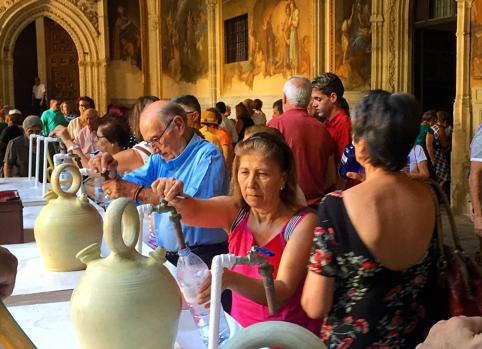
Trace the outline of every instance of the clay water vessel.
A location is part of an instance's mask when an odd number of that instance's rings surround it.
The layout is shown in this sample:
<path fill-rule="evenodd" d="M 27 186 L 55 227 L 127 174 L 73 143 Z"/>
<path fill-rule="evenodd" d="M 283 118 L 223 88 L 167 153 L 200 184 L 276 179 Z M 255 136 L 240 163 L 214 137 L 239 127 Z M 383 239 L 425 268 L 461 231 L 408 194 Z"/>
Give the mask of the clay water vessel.
<path fill-rule="evenodd" d="M 100 244 L 94 244 L 77 253 L 78 258 L 87 265 L 86 271 L 74 290 L 71 300 L 71 316 L 80 347 L 84 349 L 131 349 L 140 348 L 147 349 L 174 348 L 181 308 L 181 296 L 176 281 L 164 265 L 165 260 L 165 249 L 158 248 L 150 253 L 150 257 L 146 257 L 138 253 L 135 248 L 139 235 L 139 216 L 136 208 L 128 198 L 119 198 L 109 205 L 104 220 L 104 238 L 112 252 L 106 258 L 100 258 Z"/>
<path fill-rule="evenodd" d="M 44 264 L 49 271 L 72 271 L 85 269 L 86 265 L 77 259 L 76 255 L 79 251 L 92 244 L 101 241 L 102 235 L 102 218 L 95 208 L 90 204 L 86 195 L 77 196 L 76 194 L 81 184 L 82 178 L 78 169 L 74 164 L 66 163 L 55 168 L 51 177 L 52 190 L 43 197 L 49 202 L 40 212 L 34 223 L 34 235 Z M 69 171 L 72 178 L 72 185 L 65 191 L 60 187 L 60 177 L 63 170 Z"/>

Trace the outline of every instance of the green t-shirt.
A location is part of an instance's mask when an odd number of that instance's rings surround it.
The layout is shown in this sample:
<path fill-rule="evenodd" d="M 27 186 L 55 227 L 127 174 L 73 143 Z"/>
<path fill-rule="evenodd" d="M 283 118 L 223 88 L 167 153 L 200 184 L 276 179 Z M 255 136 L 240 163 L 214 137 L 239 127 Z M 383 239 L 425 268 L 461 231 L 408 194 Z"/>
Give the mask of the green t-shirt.
<path fill-rule="evenodd" d="M 60 125 L 66 126 L 69 124 L 68 123 L 61 112 L 59 111 L 53 111 L 52 109 L 48 109 L 42 113 L 41 120 L 43 126 L 42 129 L 41 134 L 44 136 L 48 136 L 51 131 L 57 126 Z"/>
<path fill-rule="evenodd" d="M 426 137 L 427 133 L 431 133 L 433 136 L 433 130 L 430 125 L 425 124 L 421 124 L 420 127 L 419 133 L 416 139 L 416 144 L 420 145 L 421 146 L 426 150 Z"/>

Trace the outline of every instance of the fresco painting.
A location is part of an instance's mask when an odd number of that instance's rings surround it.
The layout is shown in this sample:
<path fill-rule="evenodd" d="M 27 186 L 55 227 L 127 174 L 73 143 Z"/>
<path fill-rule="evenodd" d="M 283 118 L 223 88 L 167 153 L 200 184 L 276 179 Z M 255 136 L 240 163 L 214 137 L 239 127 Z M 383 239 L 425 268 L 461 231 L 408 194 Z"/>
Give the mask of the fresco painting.
<path fill-rule="evenodd" d="M 109 31 L 110 57 L 111 61 L 121 60 L 136 66 L 142 70 L 141 44 L 140 25 L 140 17 L 139 2 L 123 0 L 109 0 L 108 5 Z"/>
<path fill-rule="evenodd" d="M 251 90 L 255 89 L 255 81 L 259 81 L 259 89 L 263 82 L 259 80 L 275 77 L 282 82 L 291 75 L 304 75 L 310 77 L 312 62 L 312 11 L 311 2 L 298 0 L 255 0 L 253 1 L 233 1 L 223 5 L 223 10 L 229 6 L 228 12 L 237 6 L 245 7 L 248 14 L 248 61 L 224 64 L 224 87 L 229 90 L 234 84 L 241 82 Z"/>
<path fill-rule="evenodd" d="M 477 0 L 472 3 L 471 31 L 473 35 L 472 36 L 471 51 L 472 57 L 471 61 L 472 63 L 471 67 L 472 73 L 471 75 L 473 80 L 479 80 L 473 83 L 478 86 L 482 86 L 482 20 L 482 1 Z"/>
<path fill-rule="evenodd" d="M 370 21 L 371 11 L 371 0 L 337 0 L 332 3 L 334 14 L 334 22 L 333 31 L 335 47 L 335 64 L 334 71 L 342 79 L 346 90 L 365 90 L 370 88 L 371 72 L 371 25 Z"/>
<path fill-rule="evenodd" d="M 175 82 L 195 83 L 200 79 L 206 76 L 208 72 L 207 23 L 206 1 L 174 0 L 161 0 L 162 49 L 162 72 Z"/>

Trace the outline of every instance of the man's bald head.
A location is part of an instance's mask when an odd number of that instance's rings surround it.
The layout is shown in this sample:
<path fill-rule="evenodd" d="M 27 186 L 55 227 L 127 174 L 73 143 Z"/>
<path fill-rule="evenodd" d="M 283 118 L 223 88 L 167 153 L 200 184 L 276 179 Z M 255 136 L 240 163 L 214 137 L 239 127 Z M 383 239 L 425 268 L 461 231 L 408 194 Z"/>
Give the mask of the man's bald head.
<path fill-rule="evenodd" d="M 141 124 L 144 123 L 149 123 L 153 121 L 160 121 L 164 124 L 168 123 L 173 117 L 177 116 L 181 117 L 186 122 L 186 114 L 182 107 L 175 103 L 165 100 L 160 100 L 154 102 L 149 105 L 142 111 L 140 120 Z"/>

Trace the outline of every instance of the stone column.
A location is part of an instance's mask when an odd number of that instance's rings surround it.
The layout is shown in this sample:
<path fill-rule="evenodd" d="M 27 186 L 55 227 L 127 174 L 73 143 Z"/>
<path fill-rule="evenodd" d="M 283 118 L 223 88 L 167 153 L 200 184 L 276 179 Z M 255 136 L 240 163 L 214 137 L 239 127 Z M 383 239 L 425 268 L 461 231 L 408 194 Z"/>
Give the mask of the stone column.
<path fill-rule="evenodd" d="M 220 41 L 218 37 L 220 32 L 219 27 L 219 17 L 218 0 L 207 0 L 208 33 L 208 54 L 209 76 L 209 94 L 210 104 L 214 105 L 219 95 L 219 86 L 220 86 L 218 78 L 219 74 L 217 61 L 219 56 L 220 48 L 218 48 Z"/>
<path fill-rule="evenodd" d="M 147 29 L 145 41 L 148 43 L 143 59 L 146 59 L 148 63 L 144 65 L 149 71 L 144 72 L 147 94 L 157 96 L 162 96 L 162 54 L 160 20 L 160 1 L 150 0 L 147 3 Z"/>
<path fill-rule="evenodd" d="M 45 30 L 44 17 L 40 17 L 35 20 L 36 36 L 37 60 L 37 74 L 43 84 L 45 84 L 47 90 L 47 94 L 48 98 L 53 97 L 53 96 L 48 95 L 49 87 L 47 84 L 47 70 L 46 53 Z"/>
<path fill-rule="evenodd" d="M 456 59 L 456 95 L 454 105 L 454 127 L 452 139 L 451 190 L 452 207 L 455 213 L 459 214 L 463 212 L 467 204 L 468 187 L 466 175 L 469 164 L 469 150 L 471 130 L 470 129 L 472 114 L 471 106 L 470 83 L 470 54 L 471 8 L 473 0 L 457 0 L 457 4 Z"/>

